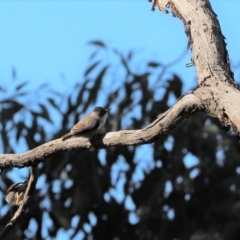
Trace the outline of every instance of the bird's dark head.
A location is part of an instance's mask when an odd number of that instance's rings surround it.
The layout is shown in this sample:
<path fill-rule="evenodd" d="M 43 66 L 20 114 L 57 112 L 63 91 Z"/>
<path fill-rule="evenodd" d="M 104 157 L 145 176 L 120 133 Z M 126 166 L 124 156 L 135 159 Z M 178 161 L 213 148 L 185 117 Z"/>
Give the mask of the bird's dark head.
<path fill-rule="evenodd" d="M 11 185 L 7 190 L 7 192 L 14 191 L 24 191 L 26 189 L 27 185 L 27 181 L 23 182 L 17 183 Z"/>
<path fill-rule="evenodd" d="M 93 111 L 94 112 L 98 114 L 99 116 L 103 116 L 111 110 L 111 108 L 107 109 L 100 107 L 95 107 Z"/>

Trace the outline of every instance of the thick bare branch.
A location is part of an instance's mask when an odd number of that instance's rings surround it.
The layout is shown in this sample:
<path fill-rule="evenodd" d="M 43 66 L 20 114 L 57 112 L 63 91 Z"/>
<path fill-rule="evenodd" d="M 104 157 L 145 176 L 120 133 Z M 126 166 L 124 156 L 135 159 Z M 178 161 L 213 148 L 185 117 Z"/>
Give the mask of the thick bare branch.
<path fill-rule="evenodd" d="M 183 21 L 186 32 L 189 38 L 189 46 L 192 52 L 192 59 L 197 71 L 198 81 L 200 88 L 194 92 L 201 99 L 202 107 L 208 114 L 219 119 L 223 126 L 230 126 L 238 133 L 240 133 L 240 126 L 239 122 L 240 116 L 239 106 L 240 102 L 240 93 L 237 89 L 230 66 L 228 54 L 225 41 L 216 14 L 214 13 L 208 0 L 199 1 L 197 0 L 156 0 L 161 7 L 160 9 L 164 7 L 170 7 L 174 15 L 179 17 Z"/>
<path fill-rule="evenodd" d="M 170 6 L 174 15 L 179 17 L 183 21 L 186 32 L 189 38 L 189 45 L 192 51 L 192 59 L 197 71 L 199 85 L 208 87 L 218 86 L 219 81 L 236 88 L 233 78 L 233 72 L 231 71 L 228 53 L 226 49 L 226 45 L 216 14 L 214 13 L 208 0 L 201 1 L 195 0 L 158 0 L 158 3 L 162 6 Z"/>
<path fill-rule="evenodd" d="M 216 118 L 218 118 L 222 125 L 232 127 L 240 135 L 240 113 L 239 109 L 240 103 L 240 95 L 238 90 L 230 86 L 226 86 L 226 85 L 220 82 L 218 87 L 205 87 L 197 89 L 194 93 L 200 100 L 201 98 L 202 107 L 207 114 Z"/>
<path fill-rule="evenodd" d="M 23 167 L 30 166 L 37 163 L 46 161 L 58 153 L 75 149 L 86 149 L 92 147 L 100 148 L 104 148 L 112 146 L 129 145 L 134 145 L 150 143 L 166 134 L 173 128 L 182 120 L 192 113 L 196 111 L 201 110 L 201 103 L 198 97 L 193 94 L 189 94 L 180 99 L 174 106 L 164 113 L 159 116 L 155 121 L 143 129 L 135 130 L 125 130 L 117 132 L 110 132 L 105 135 L 101 135 L 96 139 L 90 142 L 87 138 L 73 138 L 63 142 L 61 139 L 54 140 L 46 143 L 34 149 L 22 154 L 0 154 L 0 168 L 19 167 L 19 168 Z"/>

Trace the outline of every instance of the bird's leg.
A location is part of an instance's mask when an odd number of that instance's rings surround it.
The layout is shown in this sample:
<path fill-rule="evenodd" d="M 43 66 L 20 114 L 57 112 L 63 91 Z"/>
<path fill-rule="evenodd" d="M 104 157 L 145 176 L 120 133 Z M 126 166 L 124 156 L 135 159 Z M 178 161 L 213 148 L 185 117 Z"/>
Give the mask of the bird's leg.
<path fill-rule="evenodd" d="M 19 194 L 17 194 L 16 205 L 20 205 L 23 199 L 24 193 L 22 192 Z"/>

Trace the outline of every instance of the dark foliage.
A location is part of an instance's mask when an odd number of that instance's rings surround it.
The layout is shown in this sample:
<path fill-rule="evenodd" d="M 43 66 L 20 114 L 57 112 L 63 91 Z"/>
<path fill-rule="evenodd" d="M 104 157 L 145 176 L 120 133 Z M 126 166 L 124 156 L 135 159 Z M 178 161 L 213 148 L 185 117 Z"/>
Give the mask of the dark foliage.
<path fill-rule="evenodd" d="M 101 239 L 150 239 L 182 239 L 201 240 L 219 239 L 232 240 L 239 239 L 240 215 L 239 188 L 240 174 L 239 141 L 236 135 L 221 127 L 216 119 L 210 118 L 203 113 L 198 113 L 186 120 L 166 137 L 150 145 L 108 148 L 100 150 L 94 149 L 81 153 L 75 152 L 67 152 L 44 164 L 39 164 L 40 174 L 38 188 L 25 215 L 12 232 L 8 239 L 55 239 L 59 232 L 67 232 L 71 239 Z M 36 98 L 37 91 L 33 93 L 26 90 L 26 83 L 17 84 L 11 95 L 6 86 L 0 86 L 1 96 L 1 129 L 2 149 L 4 153 L 15 153 L 21 141 L 27 149 L 31 149 L 45 142 L 59 137 L 68 132 L 72 125 L 97 105 L 112 108 L 104 131 L 116 131 L 122 129 L 139 129 L 145 126 L 170 107 L 170 103 L 176 101 L 182 93 L 182 80 L 174 74 L 170 80 L 164 76 L 166 69 L 162 63 L 154 61 L 147 61 L 138 65 L 134 53 L 123 54 L 115 49 L 111 50 L 101 41 L 91 41 L 96 50 L 91 56 L 82 81 L 75 85 L 67 97 L 52 91 L 45 86 L 40 88 L 41 93 L 45 87 L 44 97 Z M 3 192 L 12 182 L 8 174 L 10 170 L 3 170 L 1 177 L 1 188 Z M 0 228 L 8 222 L 12 213 L 1 214 Z M 54 125 L 61 120 L 60 130 Z M 2 208 L 6 205 L 2 195 Z"/>

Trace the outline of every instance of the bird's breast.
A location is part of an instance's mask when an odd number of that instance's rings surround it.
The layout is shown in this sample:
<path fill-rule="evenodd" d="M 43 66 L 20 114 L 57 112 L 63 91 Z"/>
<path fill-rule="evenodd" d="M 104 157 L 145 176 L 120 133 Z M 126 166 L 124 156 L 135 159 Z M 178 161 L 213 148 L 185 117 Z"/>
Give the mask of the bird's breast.
<path fill-rule="evenodd" d="M 99 129 L 101 129 L 105 123 L 107 118 L 108 114 L 106 114 L 101 118 L 100 123 L 100 124 L 98 128 Z"/>

